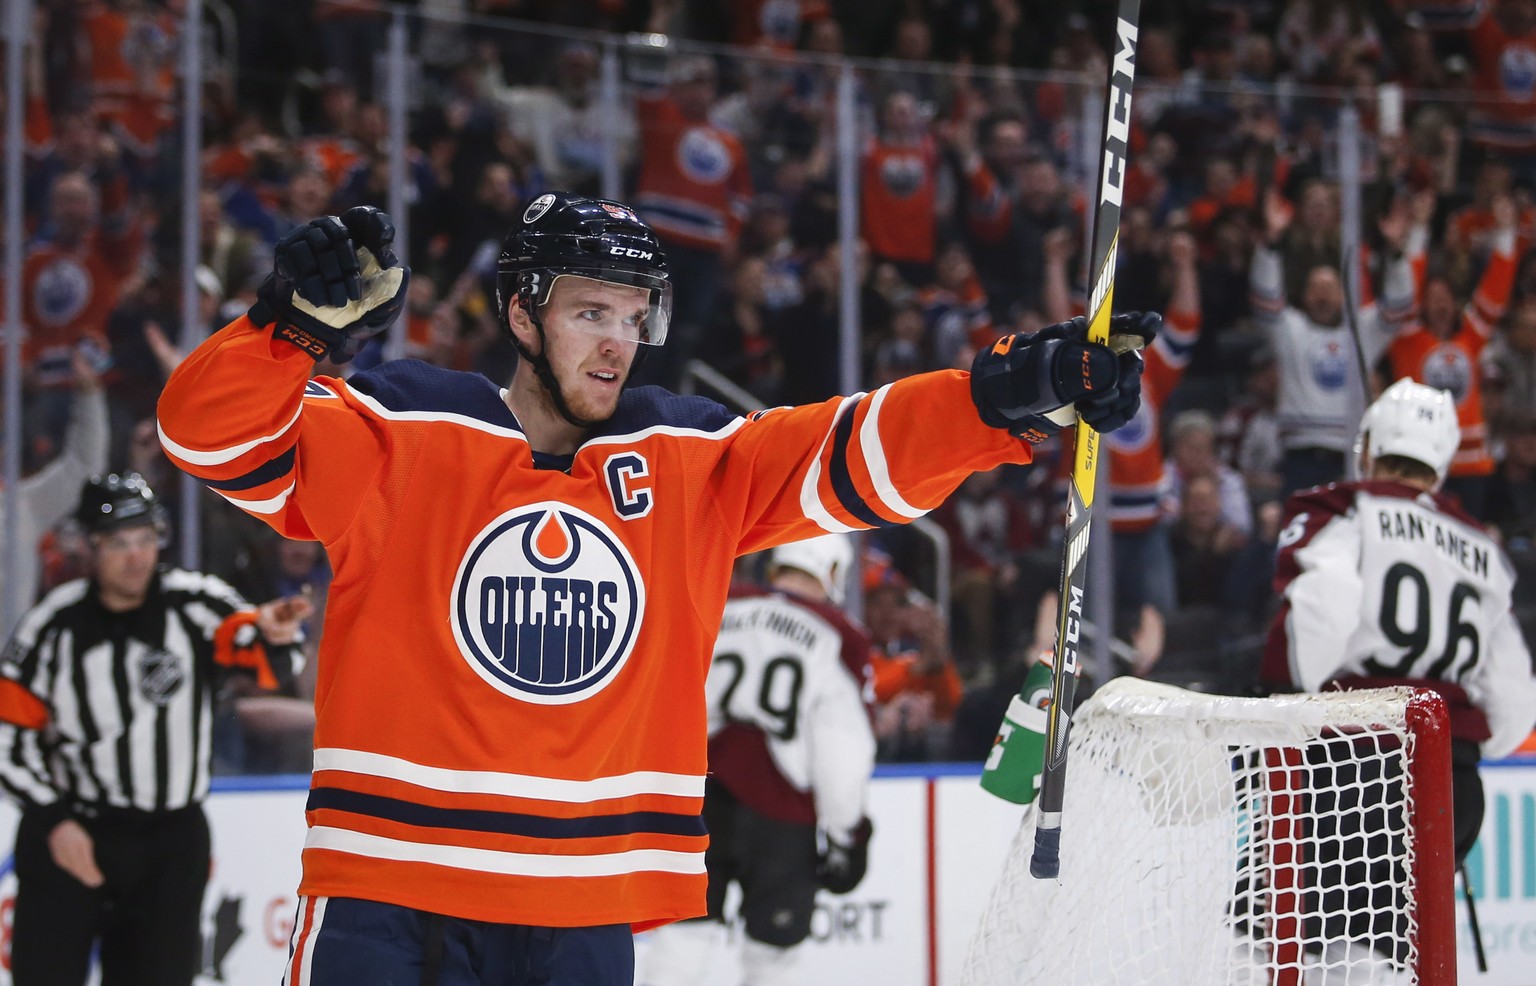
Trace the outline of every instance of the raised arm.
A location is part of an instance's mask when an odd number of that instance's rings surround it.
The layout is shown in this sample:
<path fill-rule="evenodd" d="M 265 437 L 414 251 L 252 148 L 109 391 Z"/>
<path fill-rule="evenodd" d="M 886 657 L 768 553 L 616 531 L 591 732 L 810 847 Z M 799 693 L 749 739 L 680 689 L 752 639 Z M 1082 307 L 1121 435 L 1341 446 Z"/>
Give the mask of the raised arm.
<path fill-rule="evenodd" d="M 1069 404 L 1101 432 L 1125 425 L 1139 405 L 1142 364 L 1138 353 L 1115 354 L 1105 347 L 1087 344 L 1084 319 L 1075 319 L 1030 335 L 1005 336 L 978 355 L 970 372 L 942 371 L 906 378 L 874 391 L 796 408 L 779 408 L 755 413 L 731 436 L 731 444 L 712 480 L 727 527 L 737 532 L 742 553 L 829 532 L 842 532 L 907 523 L 936 507 L 972 472 L 1031 460 L 1030 448 L 1060 428 L 1046 415 Z M 1136 313 L 1113 319 L 1110 333 L 1139 334 L 1150 342 L 1162 324 L 1159 316 Z"/>
<path fill-rule="evenodd" d="M 348 526 L 359 497 L 335 495 L 336 490 L 362 489 L 381 466 L 384 451 L 381 439 L 340 392 L 309 383 L 313 363 L 322 358 L 344 363 L 372 336 L 386 328 L 402 307 L 409 275 L 392 254 L 393 226 L 386 215 L 366 206 L 350 210 L 341 220 L 326 216 L 298 229 L 277 244 L 274 268 L 251 311 L 206 341 L 178 367 L 166 384 L 158 409 L 160 438 L 171 460 L 235 504 L 290 537 L 329 540 Z"/>
<path fill-rule="evenodd" d="M 100 379 L 84 355 L 76 351 L 72 358 L 75 377 L 75 392 L 71 407 L 71 417 L 59 455 L 37 473 L 23 480 L 19 488 L 29 513 L 36 519 L 40 529 L 51 527 L 73 510 L 82 485 L 89 477 L 107 472 L 109 435 L 107 402 Z"/>
<path fill-rule="evenodd" d="M 1264 234 L 1255 247 L 1250 266 L 1250 296 L 1255 319 L 1266 328 L 1275 324 L 1287 303 L 1284 290 L 1284 267 L 1279 251 L 1280 243 L 1291 221 L 1292 208 L 1275 189 L 1270 189 L 1265 193 L 1264 208 Z"/>

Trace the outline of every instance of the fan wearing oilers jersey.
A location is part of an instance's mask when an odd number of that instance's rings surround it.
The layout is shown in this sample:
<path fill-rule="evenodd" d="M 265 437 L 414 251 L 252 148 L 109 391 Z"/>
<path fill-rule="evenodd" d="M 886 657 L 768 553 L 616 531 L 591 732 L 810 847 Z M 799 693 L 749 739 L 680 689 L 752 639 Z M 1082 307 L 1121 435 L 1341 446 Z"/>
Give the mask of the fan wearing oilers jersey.
<path fill-rule="evenodd" d="M 1273 191 L 1265 198 L 1265 234 L 1254 250 L 1250 268 L 1250 293 L 1255 320 L 1276 356 L 1279 373 L 1278 414 L 1282 448 L 1282 490 L 1287 493 L 1344 477 L 1352 431 L 1361 406 L 1356 397 L 1372 389 L 1370 380 L 1362 380 L 1360 366 L 1373 367 L 1412 314 L 1414 299 L 1412 266 L 1403 251 L 1410 223 L 1405 209 L 1394 209 L 1378 222 L 1386 253 L 1379 299 L 1368 301 L 1350 295 L 1336 270 L 1321 264 L 1307 270 L 1301 297 L 1287 297 L 1285 265 L 1280 246 L 1291 221 L 1291 208 Z M 1348 326 L 1357 322 L 1358 336 Z"/>
<path fill-rule="evenodd" d="M 1485 809 L 1478 760 L 1502 757 L 1515 749 L 1536 723 L 1536 689 L 1530 654 L 1510 608 L 1514 571 L 1491 535 L 1439 491 L 1461 440 L 1456 406 L 1450 394 L 1404 378 L 1389 386 L 1364 414 L 1355 444 L 1360 478 L 1291 495 L 1278 547 L 1275 587 L 1283 602 L 1272 625 L 1261 672 L 1269 687 L 1287 692 L 1408 685 L 1433 689 L 1444 697 L 1451 717 L 1455 850 L 1458 866 L 1475 842 Z M 1322 909 L 1307 907 L 1310 913 L 1342 913 L 1328 902 L 1342 881 L 1356 890 L 1384 884 L 1365 875 L 1367 868 L 1398 865 L 1384 835 L 1369 833 L 1366 852 L 1347 862 L 1322 859 Z M 1360 949 L 1336 960 L 1331 975 L 1392 959 Z M 1321 798 L 1358 798 L 1360 787 L 1337 780 Z M 1403 920 L 1404 909 L 1372 907 L 1375 921 Z M 1321 769 L 1365 771 L 1345 758 Z M 1323 804 L 1316 807 L 1323 825 L 1332 815 Z M 1323 839 L 1323 848 L 1339 846 L 1339 840 Z"/>
<path fill-rule="evenodd" d="M 646 986 L 706 986 L 714 943 L 722 937 L 725 895 L 732 882 L 741 887 L 741 982 L 749 986 L 793 986 L 803 981 L 797 967 L 800 944 L 809 936 L 817 888 L 848 894 L 863 878 L 872 828 L 864 806 L 877 748 L 867 704 L 871 639 L 838 610 L 855 555 L 850 535 L 832 534 L 778 547 L 772 552 L 768 591 L 738 584 L 726 606 L 707 681 L 710 777 L 705 788 L 704 817 L 712 839 L 705 858 L 709 875 L 708 918 L 671 924 L 656 931 L 639 981 Z"/>
<path fill-rule="evenodd" d="M 810 537 L 908 522 L 937 506 L 970 472 L 1030 461 L 1032 445 L 1060 427 L 1047 414 L 1076 415 L 1103 432 L 1122 426 L 1139 406 L 1140 356 L 1089 343 L 1079 321 L 997 341 L 965 371 L 913 376 L 870 393 L 737 416 L 710 400 L 626 385 L 637 363 L 667 341 L 673 299 L 666 258 L 652 230 L 625 204 L 553 192 L 532 200 L 507 236 L 498 265 L 499 316 L 521 358 L 508 385 L 403 359 L 343 379 L 311 375 L 315 360 L 345 361 L 400 313 L 409 277 L 392 252 L 393 223 L 371 206 L 313 220 L 281 240 L 255 306 L 196 349 L 169 379 L 158 406 L 161 441 L 173 461 L 286 536 L 323 542 L 335 573 L 318 655 L 314 767 L 288 983 L 341 984 L 411 979 L 431 984 L 629 984 L 633 976 L 633 932 L 706 913 L 707 675 L 736 557 Z M 1110 331 L 1152 339 L 1161 320 L 1149 314 L 1116 317 Z"/>

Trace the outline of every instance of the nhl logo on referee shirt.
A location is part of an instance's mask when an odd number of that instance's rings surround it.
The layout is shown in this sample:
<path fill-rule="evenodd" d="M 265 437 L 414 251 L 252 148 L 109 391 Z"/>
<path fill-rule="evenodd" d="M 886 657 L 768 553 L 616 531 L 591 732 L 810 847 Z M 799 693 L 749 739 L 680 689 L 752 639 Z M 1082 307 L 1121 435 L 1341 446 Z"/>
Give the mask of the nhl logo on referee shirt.
<path fill-rule="evenodd" d="M 543 502 L 513 509 L 494 520 L 474 538 L 460 564 L 451 601 L 451 625 L 462 656 L 482 679 L 506 695 L 538 704 L 566 704 L 582 701 L 607 687 L 630 656 L 643 619 L 645 592 L 639 570 L 623 543 L 597 518 L 560 502 Z"/>
<path fill-rule="evenodd" d="M 138 658 L 139 689 L 145 699 L 156 706 L 163 706 L 182 685 L 187 674 L 181 662 L 175 655 L 158 648 L 149 648 Z"/>

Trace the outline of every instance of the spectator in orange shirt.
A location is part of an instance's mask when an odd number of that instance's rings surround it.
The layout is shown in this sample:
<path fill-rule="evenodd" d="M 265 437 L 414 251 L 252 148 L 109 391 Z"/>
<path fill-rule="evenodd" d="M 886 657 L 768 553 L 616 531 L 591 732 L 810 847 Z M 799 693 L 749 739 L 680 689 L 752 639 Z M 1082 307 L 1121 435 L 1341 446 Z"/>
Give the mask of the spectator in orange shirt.
<path fill-rule="evenodd" d="M 1530 78 L 1532 59 L 1536 57 L 1536 0 L 1501 0 L 1497 3 L 1484 5 L 1482 16 L 1472 24 L 1466 35 L 1471 53 L 1473 90 L 1479 98 L 1469 105 L 1468 135 L 1474 144 L 1508 155 L 1516 171 L 1527 181 L 1536 178 L 1536 93 Z"/>
<path fill-rule="evenodd" d="M 942 732 L 953 716 L 963 689 L 951 655 L 947 622 L 934 603 L 914 590 L 903 576 L 887 563 L 866 561 L 864 616 L 874 646 L 870 657 L 876 700 L 876 730 L 880 760 L 908 762 L 928 759 L 930 752 L 944 747 L 934 734 Z"/>
<path fill-rule="evenodd" d="M 861 228 L 872 255 L 878 260 L 892 260 L 909 283 L 922 284 L 932 277 L 935 248 L 938 151 L 914 94 L 897 89 L 887 96 L 882 110 L 880 131 L 864 150 L 861 187 Z"/>
<path fill-rule="evenodd" d="M 670 344 L 650 358 L 639 373 L 647 381 L 675 387 L 685 365 L 694 354 L 704 330 L 714 312 L 723 271 L 733 259 L 740 230 L 748 211 L 752 190 L 746 153 L 736 136 L 714 124 L 708 116 L 716 98 L 716 72 L 713 60 L 705 55 L 675 59 L 668 68 L 668 89 L 640 96 L 637 105 L 642 137 L 641 163 L 634 200 L 635 210 L 656 232 L 664 247 L 673 282 L 677 285 L 677 304 L 669 334 Z"/>
<path fill-rule="evenodd" d="M 1463 263 L 1481 264 L 1489 258 L 1499 233 L 1499 223 L 1495 213 L 1495 203 L 1514 195 L 1513 172 L 1508 161 L 1491 155 L 1482 161 L 1473 180 L 1472 200 L 1451 214 L 1446 221 L 1444 246 Z M 1517 237 L 1516 246 L 1522 252 L 1528 248 L 1533 231 L 1536 227 L 1536 209 L 1528 203 L 1521 203 L 1514 219 Z"/>
<path fill-rule="evenodd" d="M 176 73 L 179 19 L 171 13 L 143 0 L 120 0 L 116 3 L 87 3 L 79 14 L 78 29 L 89 60 L 91 110 L 96 117 L 110 124 L 115 135 L 139 158 L 149 162 L 158 155 L 160 139 L 175 119 Z"/>
<path fill-rule="evenodd" d="M 1458 497 L 1464 510 L 1481 520 L 1489 479 L 1496 467 L 1486 418 L 1479 361 L 1483 350 L 1506 312 L 1514 282 L 1518 258 L 1515 203 L 1509 195 L 1498 195 L 1492 206 L 1497 218 L 1489 256 L 1475 291 L 1466 300 L 1443 270 L 1430 270 L 1428 254 L 1428 222 L 1435 200 L 1432 192 L 1422 192 L 1415 198 L 1414 227 L 1408 248 L 1420 295 L 1419 320 L 1405 327 L 1383 353 L 1383 379 L 1394 380 L 1407 377 L 1449 393 L 1455 402 L 1462 438 L 1444 482 L 1444 489 Z"/>
<path fill-rule="evenodd" d="M 104 179 L 105 194 L 82 172 L 68 172 L 55 179 L 50 192 L 49 221 L 29 248 L 22 270 L 22 317 L 26 335 L 23 348 L 23 367 L 30 393 L 23 417 L 34 437 L 44 434 L 55 444 L 62 436 L 68 416 L 69 394 L 74 378 L 70 367 L 73 351 L 88 339 L 102 351 L 106 347 L 106 322 L 126 281 L 137 268 L 142 246 L 141 230 L 129 206 L 126 183 L 120 174 Z"/>

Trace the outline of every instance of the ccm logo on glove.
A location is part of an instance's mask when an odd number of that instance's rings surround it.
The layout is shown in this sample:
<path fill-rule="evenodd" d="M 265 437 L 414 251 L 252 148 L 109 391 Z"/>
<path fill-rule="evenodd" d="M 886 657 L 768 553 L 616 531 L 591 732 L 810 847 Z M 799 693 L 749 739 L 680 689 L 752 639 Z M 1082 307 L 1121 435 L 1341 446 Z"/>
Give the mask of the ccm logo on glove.
<path fill-rule="evenodd" d="M 978 353 L 971 370 L 972 397 L 983 422 L 1036 445 L 1061 429 L 1058 410 L 1072 404 L 1081 420 L 1102 433 L 1125 425 L 1139 410 L 1142 363 L 1138 350 L 1154 340 L 1161 325 L 1161 316 L 1155 313 L 1128 313 L 1110 318 L 1110 335 L 1113 347 L 1087 341 L 1087 320 L 1082 317 L 1047 327 L 1031 335 L 1016 334 L 1000 338 L 993 346 Z"/>
<path fill-rule="evenodd" d="M 337 217 L 323 216 L 287 234 L 274 248 L 274 269 L 258 290 L 258 300 L 248 315 L 256 326 L 272 327 L 274 338 L 296 346 L 316 360 L 327 358 L 341 364 L 353 358 L 367 340 L 385 330 L 403 309 L 410 270 L 400 264 L 391 248 L 395 232 L 391 217 L 372 206 L 358 206 Z"/>

